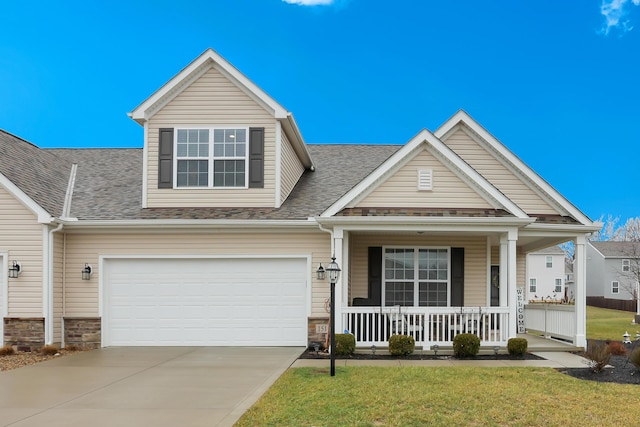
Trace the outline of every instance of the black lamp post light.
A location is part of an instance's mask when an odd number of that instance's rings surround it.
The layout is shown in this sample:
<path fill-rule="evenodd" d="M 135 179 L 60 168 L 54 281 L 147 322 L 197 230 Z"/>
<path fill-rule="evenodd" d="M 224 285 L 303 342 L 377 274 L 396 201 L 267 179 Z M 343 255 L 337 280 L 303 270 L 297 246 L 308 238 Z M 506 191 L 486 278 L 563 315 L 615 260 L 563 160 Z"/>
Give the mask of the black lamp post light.
<path fill-rule="evenodd" d="M 324 279 L 325 275 L 328 275 L 330 282 L 330 319 L 329 323 L 330 343 L 330 375 L 335 377 L 335 286 L 340 274 L 341 270 L 335 260 L 335 256 L 333 256 L 331 261 L 326 268 L 323 268 L 321 264 L 317 271 L 317 276 L 320 280 Z"/>

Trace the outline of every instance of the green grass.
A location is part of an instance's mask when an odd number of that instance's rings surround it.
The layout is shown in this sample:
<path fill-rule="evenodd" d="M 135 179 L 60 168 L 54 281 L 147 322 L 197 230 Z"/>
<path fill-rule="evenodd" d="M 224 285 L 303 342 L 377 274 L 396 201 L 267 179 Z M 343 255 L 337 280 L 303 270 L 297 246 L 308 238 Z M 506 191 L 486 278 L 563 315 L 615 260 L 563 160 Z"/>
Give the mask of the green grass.
<path fill-rule="evenodd" d="M 635 314 L 627 311 L 614 310 L 587 306 L 587 318 L 586 331 L 588 339 L 616 340 L 621 342 L 623 333 L 627 330 L 634 340 L 636 331 L 640 331 L 640 325 L 635 325 L 631 324 Z"/>
<path fill-rule="evenodd" d="M 640 416 L 640 391 L 636 385 L 623 385 L 578 380 L 548 368 L 407 367 L 395 368 L 365 367 L 338 367 L 335 378 L 330 377 L 327 369 L 311 368 L 289 369 L 271 388 L 238 422 L 235 426 L 430 426 L 535 426 L 636 425 Z"/>

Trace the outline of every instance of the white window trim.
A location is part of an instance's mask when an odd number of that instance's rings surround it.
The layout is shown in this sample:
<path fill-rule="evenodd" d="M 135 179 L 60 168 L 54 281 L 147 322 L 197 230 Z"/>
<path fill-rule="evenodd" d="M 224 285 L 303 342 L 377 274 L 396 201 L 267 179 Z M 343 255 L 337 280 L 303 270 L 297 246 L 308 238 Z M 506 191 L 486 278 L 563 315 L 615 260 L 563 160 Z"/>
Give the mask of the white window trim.
<path fill-rule="evenodd" d="M 553 268 L 553 257 L 551 256 L 546 256 L 545 263 L 546 268 Z"/>
<path fill-rule="evenodd" d="M 619 292 L 620 290 L 619 281 L 612 281 L 611 284 L 611 293 L 614 294 L 618 294 L 621 292 Z"/>
<path fill-rule="evenodd" d="M 443 249 L 447 250 L 447 289 L 447 307 L 451 307 L 451 247 L 441 246 L 420 246 L 397 245 L 393 246 L 382 246 L 382 260 L 381 301 L 382 307 L 386 307 L 386 269 L 385 254 L 387 249 L 412 249 L 414 252 L 414 268 L 416 272 L 419 264 L 418 254 L 420 249 Z M 413 282 L 414 284 L 414 305 L 410 307 L 419 307 L 419 286 L 420 282 L 428 282 L 425 280 L 420 280 L 418 274 L 414 274 Z M 403 281 L 409 282 L 412 280 L 404 280 Z M 389 280 L 392 281 L 400 281 L 398 280 Z M 438 280 L 436 281 L 440 282 L 443 280 Z"/>
<path fill-rule="evenodd" d="M 528 290 L 529 288 L 529 293 L 537 293 L 537 278 L 529 278 L 529 285 Z M 533 286 L 536 288 L 533 290 L 531 290 L 532 281 L 533 281 Z"/>
<path fill-rule="evenodd" d="M 555 278 L 554 281 L 554 292 L 556 293 L 560 293 L 562 292 L 563 284 L 562 278 Z M 558 281 L 560 284 L 560 288 L 558 291 Z"/>
<path fill-rule="evenodd" d="M 631 268 L 631 263 L 630 259 L 623 259 L 622 262 L 622 271 L 625 272 L 630 272 Z"/>
<path fill-rule="evenodd" d="M 249 141 L 250 135 L 249 130 L 249 126 L 231 125 L 218 125 L 214 126 L 174 126 L 173 157 L 173 189 L 180 190 L 240 190 L 249 188 Z M 226 157 L 222 158 L 214 157 L 214 129 L 243 129 L 246 133 L 246 141 L 245 154 L 244 158 L 240 157 Z M 177 152 L 178 130 L 199 130 L 201 129 L 209 131 L 209 153 L 208 157 L 178 157 Z M 213 165 L 215 160 L 244 160 L 245 164 L 245 186 L 232 187 L 214 186 L 214 169 Z M 207 160 L 209 165 L 208 172 L 208 186 L 178 186 L 177 180 L 178 172 L 177 168 L 179 160 Z"/>

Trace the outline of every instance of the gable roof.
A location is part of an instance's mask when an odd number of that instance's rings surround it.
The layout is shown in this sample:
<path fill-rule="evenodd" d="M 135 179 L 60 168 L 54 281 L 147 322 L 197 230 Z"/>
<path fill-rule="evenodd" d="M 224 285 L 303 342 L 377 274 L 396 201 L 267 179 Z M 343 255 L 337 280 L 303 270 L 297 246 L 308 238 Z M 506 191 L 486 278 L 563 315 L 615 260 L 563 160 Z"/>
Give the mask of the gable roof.
<path fill-rule="evenodd" d="M 564 255 L 564 252 L 559 246 L 555 245 L 550 247 L 549 247 L 538 250 L 531 252 L 530 252 L 526 255 Z"/>
<path fill-rule="evenodd" d="M 434 155 L 473 188 L 496 209 L 503 210 L 518 218 L 528 218 L 527 214 L 488 181 L 433 134 L 425 129 L 420 132 L 370 175 L 338 200 L 323 213 L 322 217 L 332 217 L 344 209 L 354 205 L 382 182 L 388 178 L 425 146 Z"/>
<path fill-rule="evenodd" d="M 570 216 L 583 225 L 594 225 L 591 220 L 521 160 L 482 126 L 463 110 L 459 110 L 434 132 L 435 136 L 442 139 L 444 138 L 459 126 L 464 126 L 480 137 L 479 140 L 491 152 L 497 154 L 496 158 L 504 164 L 506 162 L 511 170 L 519 176 L 528 187 L 538 194 L 548 203 L 566 215 Z"/>
<path fill-rule="evenodd" d="M 213 67 L 260 105 L 282 124 L 283 129 L 296 153 L 306 168 L 310 168 L 313 164 L 305 143 L 292 113 L 288 111 L 235 67 L 212 49 L 208 48 L 199 56 L 128 114 L 130 118 L 142 125 L 164 106 Z"/>
<path fill-rule="evenodd" d="M 36 214 L 41 222 L 49 222 L 51 216 L 62 216 L 63 208 L 72 166 L 70 162 L 57 156 L 52 152 L 44 150 L 21 138 L 0 129 L 0 185 L 4 185 L 11 193 Z"/>
<path fill-rule="evenodd" d="M 588 243 L 605 257 L 616 258 L 631 258 L 640 257 L 640 242 L 614 241 L 591 241 Z"/>

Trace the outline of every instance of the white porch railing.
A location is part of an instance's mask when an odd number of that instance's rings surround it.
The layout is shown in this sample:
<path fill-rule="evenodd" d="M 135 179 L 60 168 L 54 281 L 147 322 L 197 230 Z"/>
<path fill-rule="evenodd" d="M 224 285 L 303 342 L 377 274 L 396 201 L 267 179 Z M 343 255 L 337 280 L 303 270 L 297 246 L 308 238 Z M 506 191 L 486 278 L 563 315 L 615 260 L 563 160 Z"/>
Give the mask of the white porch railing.
<path fill-rule="evenodd" d="M 568 340 L 574 342 L 576 330 L 575 305 L 545 304 L 527 304 L 525 307 L 525 327 L 527 330 L 541 333 L 546 337 L 553 337 Z"/>
<path fill-rule="evenodd" d="M 480 338 L 482 346 L 494 345 L 505 346 L 508 340 L 509 307 L 404 307 L 396 306 L 394 307 L 348 307 L 342 308 L 342 317 L 343 327 L 355 336 L 357 346 L 387 346 L 389 337 L 394 334 L 412 335 L 417 345 L 429 350 L 432 345 L 451 346 L 455 335 L 462 333 L 474 333 Z"/>

